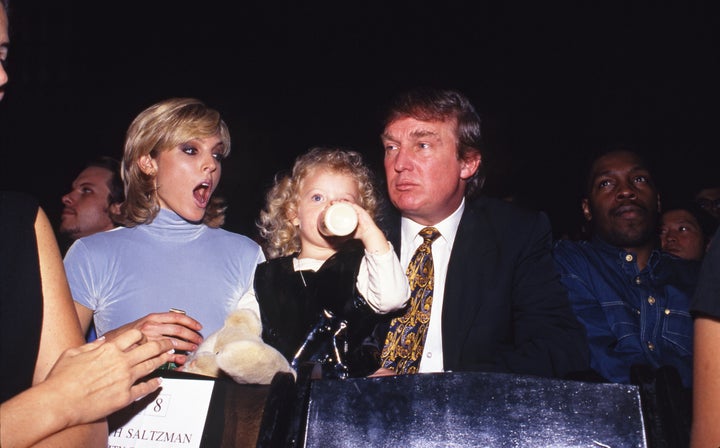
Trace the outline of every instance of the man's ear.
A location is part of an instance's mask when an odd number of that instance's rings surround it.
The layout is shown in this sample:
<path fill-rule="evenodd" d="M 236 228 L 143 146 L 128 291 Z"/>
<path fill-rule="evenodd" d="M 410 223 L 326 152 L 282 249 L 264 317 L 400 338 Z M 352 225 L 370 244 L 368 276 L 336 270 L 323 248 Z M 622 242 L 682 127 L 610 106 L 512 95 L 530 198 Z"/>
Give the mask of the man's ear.
<path fill-rule="evenodd" d="M 109 206 L 109 213 L 111 216 L 115 215 L 119 215 L 120 211 L 121 203 L 114 203 Z"/>
<path fill-rule="evenodd" d="M 590 209 L 589 202 L 587 198 L 583 198 L 581 202 L 581 206 L 583 214 L 584 217 L 586 221 L 590 222 L 592 219 L 592 214 Z"/>
<path fill-rule="evenodd" d="M 138 166 L 143 173 L 149 176 L 154 176 L 157 172 L 157 163 L 155 159 L 149 155 L 142 155 L 137 162 Z"/>
<path fill-rule="evenodd" d="M 460 175 L 461 179 L 466 180 L 472 177 L 476 173 L 480 166 L 482 162 L 482 157 L 480 153 L 473 151 L 466 155 L 461 161 L 461 171 Z"/>

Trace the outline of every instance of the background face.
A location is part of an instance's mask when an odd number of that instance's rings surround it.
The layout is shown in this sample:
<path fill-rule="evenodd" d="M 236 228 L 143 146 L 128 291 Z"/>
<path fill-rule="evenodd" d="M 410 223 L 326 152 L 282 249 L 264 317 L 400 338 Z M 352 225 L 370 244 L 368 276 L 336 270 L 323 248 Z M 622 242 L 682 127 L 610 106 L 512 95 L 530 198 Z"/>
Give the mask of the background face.
<path fill-rule="evenodd" d="M 695 199 L 700 206 L 707 212 L 713 216 L 720 221 L 720 205 L 718 205 L 718 201 L 720 201 L 720 187 L 716 188 L 706 188 L 699 191 Z"/>
<path fill-rule="evenodd" d="M 645 245 L 654 239 L 658 210 L 658 196 L 654 181 L 649 172 L 635 155 L 625 152 L 616 152 L 601 157 L 594 163 L 591 175 L 590 190 L 585 208 L 586 216 L 590 221 L 594 232 L 609 243 L 622 248 L 631 248 Z"/>
<path fill-rule="evenodd" d="M 684 259 L 693 260 L 700 260 L 703 256 L 705 252 L 705 239 L 699 224 L 693 215 L 689 211 L 677 209 L 668 211 L 662 214 L 660 225 L 660 239 L 663 250 Z"/>
<path fill-rule="evenodd" d="M 112 174 L 109 170 L 99 167 L 88 167 L 81 172 L 73 182 L 71 190 L 62 197 L 62 202 L 64 206 L 61 218 L 60 232 L 66 234 L 75 239 L 113 228 L 113 223 L 109 215 L 109 199 L 110 191 L 108 187 Z"/>

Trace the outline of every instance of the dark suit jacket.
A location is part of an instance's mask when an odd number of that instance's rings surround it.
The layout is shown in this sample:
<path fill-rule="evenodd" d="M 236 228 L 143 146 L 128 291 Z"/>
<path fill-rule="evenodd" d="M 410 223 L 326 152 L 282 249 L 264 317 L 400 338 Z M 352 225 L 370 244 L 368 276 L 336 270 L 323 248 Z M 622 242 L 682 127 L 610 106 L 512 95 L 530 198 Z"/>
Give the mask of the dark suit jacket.
<path fill-rule="evenodd" d="M 501 200 L 481 198 L 474 201 L 467 201 L 460 223 L 449 262 L 442 312 L 442 326 L 444 367 L 446 371 L 491 371 L 530 374 L 548 377 L 565 377 L 568 373 L 588 370 L 588 353 L 584 329 L 575 318 L 551 256 L 552 234 L 546 214 L 523 209 Z M 400 247 L 400 220 L 397 216 L 390 219 L 389 238 L 398 251 Z"/>

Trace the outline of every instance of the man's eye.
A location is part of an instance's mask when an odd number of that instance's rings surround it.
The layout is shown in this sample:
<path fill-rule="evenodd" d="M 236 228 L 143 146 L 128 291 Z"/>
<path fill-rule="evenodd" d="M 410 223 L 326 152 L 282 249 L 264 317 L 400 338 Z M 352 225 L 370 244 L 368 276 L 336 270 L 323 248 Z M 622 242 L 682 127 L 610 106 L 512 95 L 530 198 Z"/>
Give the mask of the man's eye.
<path fill-rule="evenodd" d="M 679 231 L 684 232 L 688 231 L 690 229 L 686 226 L 680 226 L 678 229 Z"/>
<path fill-rule="evenodd" d="M 420 142 L 422 143 L 418 143 L 418 147 L 421 149 L 428 149 L 430 148 L 430 144 Z"/>
<path fill-rule="evenodd" d="M 82 194 L 88 194 L 94 192 L 89 188 L 82 188 L 81 191 Z"/>
<path fill-rule="evenodd" d="M 644 183 L 648 182 L 648 177 L 646 176 L 636 176 L 634 180 L 639 183 L 641 182 Z"/>
<path fill-rule="evenodd" d="M 598 185 L 599 188 L 604 188 L 610 186 L 611 184 L 610 180 L 603 180 L 599 182 Z"/>
<path fill-rule="evenodd" d="M 397 146 L 392 144 L 386 144 L 385 147 L 385 151 L 392 151 L 397 149 Z"/>

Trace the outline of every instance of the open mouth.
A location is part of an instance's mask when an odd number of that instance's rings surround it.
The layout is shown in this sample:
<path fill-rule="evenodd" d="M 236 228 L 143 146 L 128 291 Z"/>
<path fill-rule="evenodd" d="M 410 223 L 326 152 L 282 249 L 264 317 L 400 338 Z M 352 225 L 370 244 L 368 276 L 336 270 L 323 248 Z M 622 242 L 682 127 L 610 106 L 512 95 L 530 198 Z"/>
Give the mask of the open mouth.
<path fill-rule="evenodd" d="M 200 207 L 206 207 L 212 194 L 211 183 L 207 182 L 202 182 L 193 189 L 193 195 L 196 202 Z"/>

